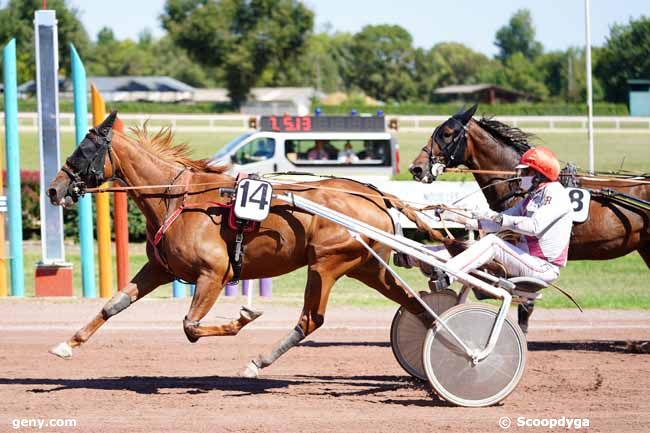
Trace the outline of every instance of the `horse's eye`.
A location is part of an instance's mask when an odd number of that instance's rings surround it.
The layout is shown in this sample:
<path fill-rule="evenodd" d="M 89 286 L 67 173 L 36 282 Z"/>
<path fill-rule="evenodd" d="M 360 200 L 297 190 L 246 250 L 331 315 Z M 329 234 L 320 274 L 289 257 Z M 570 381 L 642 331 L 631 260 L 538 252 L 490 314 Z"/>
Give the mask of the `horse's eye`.
<path fill-rule="evenodd" d="M 448 132 L 444 132 L 444 134 L 443 134 L 445 138 L 450 138 L 452 135 L 452 133 L 447 131 Z"/>

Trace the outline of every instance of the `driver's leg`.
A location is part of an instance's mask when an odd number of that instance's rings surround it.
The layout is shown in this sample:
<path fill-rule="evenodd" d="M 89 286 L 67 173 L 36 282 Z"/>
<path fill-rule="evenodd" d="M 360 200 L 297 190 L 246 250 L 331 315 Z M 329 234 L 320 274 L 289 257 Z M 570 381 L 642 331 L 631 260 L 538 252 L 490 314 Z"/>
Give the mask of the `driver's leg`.
<path fill-rule="evenodd" d="M 467 272 L 481 267 L 490 261 L 495 260 L 502 264 L 506 269 L 509 275 L 514 276 L 528 276 L 538 278 L 550 283 L 559 276 L 558 268 L 539 258 L 535 257 L 505 241 L 493 234 L 489 234 L 478 241 L 469 248 L 448 261 L 448 266 L 456 270 Z"/>

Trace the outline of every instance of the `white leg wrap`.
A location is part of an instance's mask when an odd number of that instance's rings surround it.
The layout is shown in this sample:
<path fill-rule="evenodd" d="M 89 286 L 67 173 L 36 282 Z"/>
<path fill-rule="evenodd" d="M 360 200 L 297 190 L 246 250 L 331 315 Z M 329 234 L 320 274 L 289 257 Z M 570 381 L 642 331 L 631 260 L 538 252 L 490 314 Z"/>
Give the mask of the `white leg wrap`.
<path fill-rule="evenodd" d="M 72 349 L 70 345 L 66 342 L 63 342 L 53 347 L 49 350 L 49 353 L 53 354 L 63 359 L 71 359 L 72 355 Z"/>
<path fill-rule="evenodd" d="M 259 374 L 259 369 L 256 364 L 252 361 L 250 361 L 246 366 L 242 372 L 240 374 L 241 377 L 248 378 L 257 378 Z"/>

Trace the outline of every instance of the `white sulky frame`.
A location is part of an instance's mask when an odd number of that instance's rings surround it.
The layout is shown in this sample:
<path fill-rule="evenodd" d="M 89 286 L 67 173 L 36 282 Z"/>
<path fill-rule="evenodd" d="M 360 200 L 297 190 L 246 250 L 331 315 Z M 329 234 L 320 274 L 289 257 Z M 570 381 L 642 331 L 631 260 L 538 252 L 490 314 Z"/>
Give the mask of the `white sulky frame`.
<path fill-rule="evenodd" d="M 473 274 L 486 278 L 494 284 L 489 284 L 468 273 L 456 271 L 447 266 L 445 260 L 419 243 L 399 235 L 388 233 L 370 225 L 318 204 L 305 198 L 290 193 L 278 194 L 274 193 L 273 197 L 336 223 L 348 229 L 353 237 L 365 247 L 391 274 L 401 282 L 406 289 L 436 321 L 439 325 L 444 327 L 465 351 L 474 364 L 476 364 L 487 357 L 492 351 L 496 344 L 513 298 L 510 293 L 501 287 L 496 286 L 503 280 L 483 272 L 473 272 Z M 395 273 L 389 265 L 362 239 L 361 235 L 386 245 L 395 250 L 413 257 L 432 266 L 436 267 L 453 276 L 463 283 L 476 288 L 502 301 L 487 343 L 486 347 L 481 350 L 470 350 L 425 302 L 421 299 L 420 295 Z"/>

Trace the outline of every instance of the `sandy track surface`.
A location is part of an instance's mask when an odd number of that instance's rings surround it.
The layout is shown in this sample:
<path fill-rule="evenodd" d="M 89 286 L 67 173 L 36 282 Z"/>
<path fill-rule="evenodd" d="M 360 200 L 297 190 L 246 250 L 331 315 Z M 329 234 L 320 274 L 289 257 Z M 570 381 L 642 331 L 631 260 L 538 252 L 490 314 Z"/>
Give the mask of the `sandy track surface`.
<path fill-rule="evenodd" d="M 265 305 L 266 314 L 236 337 L 206 338 L 193 345 L 186 341 L 180 324 L 190 300 L 142 301 L 111 321 L 68 362 L 46 354 L 48 347 L 67 338 L 101 307 L 101 301 L 2 300 L 0 308 L 0 431 L 83 432 L 277 432 L 470 432 L 503 431 L 498 424 L 501 417 L 509 417 L 514 425 L 507 431 L 548 431 L 546 427 L 517 427 L 517 418 L 589 418 L 589 427 L 582 430 L 602 432 L 647 432 L 650 428 L 650 355 L 630 353 L 628 340 L 644 341 L 650 340 L 650 313 L 641 311 L 612 311 L 536 310 L 531 323 L 527 370 L 517 390 L 501 404 L 491 408 L 471 409 L 451 407 L 430 393 L 428 385 L 412 381 L 395 362 L 389 344 L 388 329 L 394 310 L 339 308 L 328 311 L 326 326 L 263 372 L 258 380 L 241 379 L 236 375 L 247 362 L 293 328 L 299 312 L 297 308 Z M 29 419 L 76 419 L 77 427 L 13 429 L 12 420 Z M 222 322 L 237 315 L 238 304 L 222 303 L 213 310 L 204 322 Z"/>

